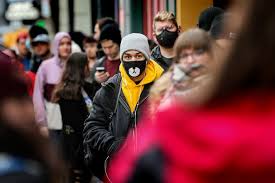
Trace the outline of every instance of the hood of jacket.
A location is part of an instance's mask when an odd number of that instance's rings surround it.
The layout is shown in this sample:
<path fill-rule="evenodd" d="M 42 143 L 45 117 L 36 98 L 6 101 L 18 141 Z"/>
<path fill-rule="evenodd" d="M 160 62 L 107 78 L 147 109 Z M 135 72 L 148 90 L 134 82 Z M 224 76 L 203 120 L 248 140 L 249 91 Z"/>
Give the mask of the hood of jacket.
<path fill-rule="evenodd" d="M 121 64 L 119 69 L 121 73 L 122 81 L 122 89 L 123 93 L 132 112 L 134 111 L 139 100 L 141 94 L 145 85 L 153 82 L 160 77 L 163 72 L 163 70 L 159 64 L 152 60 L 149 60 L 146 66 L 145 73 L 145 77 L 137 84 L 130 78 L 126 72 L 124 66 L 123 68 L 123 64 Z"/>
<path fill-rule="evenodd" d="M 52 45 L 52 52 L 54 56 L 54 57 L 58 57 L 59 55 L 59 53 L 58 48 L 61 41 L 64 37 L 69 37 L 67 38 L 71 39 L 70 35 L 68 33 L 64 32 L 59 32 L 55 35 Z"/>

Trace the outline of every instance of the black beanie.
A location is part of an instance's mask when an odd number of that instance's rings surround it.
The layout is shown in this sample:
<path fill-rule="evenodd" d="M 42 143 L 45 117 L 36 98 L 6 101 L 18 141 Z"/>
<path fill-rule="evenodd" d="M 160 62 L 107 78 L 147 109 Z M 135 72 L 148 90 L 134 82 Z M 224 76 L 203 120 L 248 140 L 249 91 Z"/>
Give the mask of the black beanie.
<path fill-rule="evenodd" d="M 227 30 L 224 29 L 225 21 L 230 22 L 228 23 L 232 22 L 232 15 L 228 13 L 224 13 L 224 14 L 217 16 L 215 18 L 212 23 L 211 27 L 209 31 L 210 35 L 215 39 L 235 39 L 236 34 L 232 31 L 227 29 Z"/>
<path fill-rule="evenodd" d="M 198 27 L 201 29 L 206 30 L 204 31 L 209 31 L 213 20 L 215 19 L 215 17 L 224 13 L 224 10 L 220 8 L 216 7 L 210 7 L 202 11 L 199 17 L 198 23 Z"/>
<path fill-rule="evenodd" d="M 48 31 L 44 28 L 36 25 L 34 25 L 30 28 L 29 33 L 30 36 L 32 40 L 33 39 L 37 36 L 43 34 L 44 34 L 48 35 Z"/>
<path fill-rule="evenodd" d="M 104 40 L 112 40 L 113 42 L 118 44 L 119 45 L 120 45 L 121 39 L 121 33 L 118 27 L 115 25 L 109 24 L 111 25 L 108 25 L 104 26 L 102 30 L 101 29 L 101 33 L 99 39 L 100 42 Z"/>

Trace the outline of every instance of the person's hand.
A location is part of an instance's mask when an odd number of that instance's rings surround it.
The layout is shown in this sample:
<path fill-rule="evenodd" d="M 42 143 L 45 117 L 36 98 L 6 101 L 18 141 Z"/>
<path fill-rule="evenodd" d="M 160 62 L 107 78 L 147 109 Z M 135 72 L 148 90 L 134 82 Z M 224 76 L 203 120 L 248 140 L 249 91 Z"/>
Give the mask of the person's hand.
<path fill-rule="evenodd" d="M 30 99 L 26 98 L 22 99 L 11 98 L 3 101 L 1 107 L 0 111 L 2 115 L 2 117 L 5 121 L 7 123 L 12 127 L 21 129 L 25 129 L 27 130 L 29 126 L 31 126 L 35 124 L 34 114 L 33 105 Z"/>
<path fill-rule="evenodd" d="M 2 102 L 2 106 L 0 110 L 1 115 L 2 113 L 3 122 L 11 128 L 19 130 L 20 128 L 20 133 L 21 133 L 27 136 L 33 133 L 33 131 L 37 131 L 38 132 L 45 137 L 49 137 L 49 133 L 47 127 L 43 126 L 43 127 L 38 125 L 35 121 L 34 114 L 33 105 L 30 99 L 29 98 L 21 99 L 11 98 Z"/>
<path fill-rule="evenodd" d="M 49 131 L 47 127 L 43 126 L 44 127 L 40 127 L 40 133 L 45 137 L 49 137 Z"/>
<path fill-rule="evenodd" d="M 109 79 L 110 74 L 107 72 L 102 72 L 96 71 L 95 74 L 95 80 L 99 83 L 101 83 L 107 81 L 108 77 Z"/>

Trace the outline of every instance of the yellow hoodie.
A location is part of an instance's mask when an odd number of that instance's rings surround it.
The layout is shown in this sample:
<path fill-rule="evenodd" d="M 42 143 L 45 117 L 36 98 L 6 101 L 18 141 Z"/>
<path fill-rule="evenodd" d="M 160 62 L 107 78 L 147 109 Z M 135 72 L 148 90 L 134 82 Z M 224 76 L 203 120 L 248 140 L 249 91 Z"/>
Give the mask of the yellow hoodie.
<path fill-rule="evenodd" d="M 155 61 L 151 60 L 149 60 L 146 66 L 145 72 L 145 76 L 141 81 L 141 82 L 137 84 L 132 80 L 130 78 L 126 72 L 123 66 L 123 64 L 120 64 L 120 68 L 119 69 L 121 73 L 122 79 L 122 90 L 128 104 L 131 110 L 133 113 L 139 100 L 141 94 L 144 88 L 144 85 L 148 84 L 158 79 L 164 71 L 161 66 L 156 63 Z"/>

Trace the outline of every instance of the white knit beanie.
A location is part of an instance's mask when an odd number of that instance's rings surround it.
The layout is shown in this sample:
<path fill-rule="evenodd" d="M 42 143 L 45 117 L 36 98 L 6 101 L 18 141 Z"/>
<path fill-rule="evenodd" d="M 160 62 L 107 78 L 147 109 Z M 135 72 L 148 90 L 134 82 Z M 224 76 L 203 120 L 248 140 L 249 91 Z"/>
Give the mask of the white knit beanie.
<path fill-rule="evenodd" d="M 141 52 L 145 57 L 148 61 L 150 58 L 150 51 L 147 37 L 145 35 L 138 33 L 131 33 L 124 37 L 123 38 L 120 45 L 120 58 L 122 61 L 122 57 L 125 52 L 129 50 L 135 50 Z"/>

